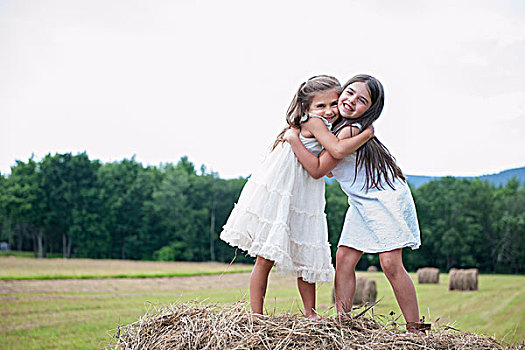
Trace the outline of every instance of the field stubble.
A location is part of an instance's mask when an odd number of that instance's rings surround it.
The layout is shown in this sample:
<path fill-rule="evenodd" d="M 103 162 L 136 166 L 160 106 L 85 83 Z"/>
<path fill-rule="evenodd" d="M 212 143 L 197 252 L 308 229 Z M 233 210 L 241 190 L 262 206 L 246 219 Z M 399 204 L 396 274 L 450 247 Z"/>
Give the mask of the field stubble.
<path fill-rule="evenodd" d="M 158 278 L 127 278 L 111 279 L 0 281 L 0 349 L 41 349 L 45 348 L 64 349 L 90 349 L 106 346 L 117 325 L 134 322 L 153 304 L 158 305 L 178 303 L 190 300 L 204 300 L 208 303 L 221 303 L 230 304 L 248 297 L 249 273 L 201 276 Z M 455 327 L 470 331 L 492 335 L 511 343 L 525 340 L 525 276 L 480 275 L 480 290 L 476 292 L 448 292 L 448 275 L 442 274 L 438 285 L 416 285 L 421 313 L 430 321 L 453 322 Z M 97 271 L 102 274 L 151 269 L 149 273 L 179 269 L 223 272 L 229 267 L 225 264 L 171 263 L 147 263 L 143 265 L 125 261 L 105 261 L 106 265 L 97 260 L 65 260 L 60 263 L 60 272 L 66 274 L 73 272 L 79 274 Z M 282 277 L 272 273 L 268 290 L 266 306 L 269 313 L 280 312 L 300 313 L 302 307 L 294 278 Z M 378 289 L 378 298 L 384 298 L 372 311 L 377 314 L 387 315 L 393 310 L 395 318 L 400 314 L 390 286 L 382 273 L 358 273 L 376 280 Z M 320 313 L 334 313 L 331 303 L 331 284 L 322 284 L 317 287 L 318 293 L 317 302 Z M 29 266 L 25 260 L 10 262 L 11 273 L 23 275 L 34 266 L 40 265 L 39 273 L 51 274 L 39 263 L 47 261 L 30 259 Z M 6 258 L 0 258 L 1 275 L 6 275 L 4 268 Z M 412 277 L 416 281 L 415 273 Z"/>

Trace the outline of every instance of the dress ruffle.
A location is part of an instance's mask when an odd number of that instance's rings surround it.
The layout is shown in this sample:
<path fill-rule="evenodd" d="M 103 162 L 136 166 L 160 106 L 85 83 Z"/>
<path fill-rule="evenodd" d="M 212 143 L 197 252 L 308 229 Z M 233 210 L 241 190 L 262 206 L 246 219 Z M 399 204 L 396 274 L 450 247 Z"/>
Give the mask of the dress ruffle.
<path fill-rule="evenodd" d="M 283 144 L 269 154 L 260 171 L 254 173 L 245 186 L 240 197 L 223 229 L 220 238 L 232 246 L 240 248 L 253 257 L 260 256 L 274 262 L 276 272 L 295 275 L 310 283 L 321 282 L 331 282 L 333 278 L 333 269 L 325 214 L 324 179 L 315 180 L 303 169 L 296 159 L 288 144 Z"/>

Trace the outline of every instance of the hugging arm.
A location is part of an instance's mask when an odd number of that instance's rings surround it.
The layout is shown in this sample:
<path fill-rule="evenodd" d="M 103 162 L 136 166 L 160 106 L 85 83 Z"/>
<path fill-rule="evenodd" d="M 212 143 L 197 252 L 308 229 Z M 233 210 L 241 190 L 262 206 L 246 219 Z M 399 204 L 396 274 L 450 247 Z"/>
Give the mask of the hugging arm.
<path fill-rule="evenodd" d="M 332 134 L 326 127 L 322 120 L 318 118 L 310 118 L 308 121 L 302 124 L 302 128 L 304 128 L 313 134 L 313 135 L 330 154 L 333 157 L 337 159 L 341 159 L 345 156 L 354 152 L 369 140 L 374 137 L 374 131 L 372 125 L 359 134 L 359 129 L 355 127 L 352 127 L 352 132 L 347 135 L 339 135 L 339 138 Z"/>
<path fill-rule="evenodd" d="M 287 139 L 290 145 L 298 160 L 305 169 L 313 178 L 318 179 L 322 177 L 333 169 L 339 162 L 339 160 L 332 157 L 328 152 L 324 151 L 317 157 L 306 149 L 303 144 L 300 140 L 299 137 L 294 134 L 293 136 L 290 135 Z"/>
<path fill-rule="evenodd" d="M 298 160 L 309 174 L 316 179 L 319 179 L 328 173 L 339 163 L 340 159 L 333 158 L 330 153 L 325 150 L 317 157 L 306 149 L 298 136 L 298 128 L 287 133 L 286 138 L 295 154 Z M 339 134 L 339 137 L 344 138 L 342 141 L 349 141 L 354 138 L 355 148 L 356 150 L 369 140 L 365 137 L 359 137 L 360 134 L 351 138 L 351 132 L 357 133 L 359 129 L 351 130 L 351 127 L 344 127 Z"/>

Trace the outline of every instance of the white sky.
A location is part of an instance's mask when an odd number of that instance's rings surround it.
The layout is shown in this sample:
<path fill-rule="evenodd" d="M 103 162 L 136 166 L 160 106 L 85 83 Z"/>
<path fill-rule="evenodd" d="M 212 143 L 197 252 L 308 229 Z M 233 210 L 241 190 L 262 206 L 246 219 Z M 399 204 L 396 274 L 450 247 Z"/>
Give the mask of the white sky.
<path fill-rule="evenodd" d="M 133 157 L 144 164 L 176 163 L 184 154 L 198 167 L 203 164 L 224 178 L 250 175 L 284 124 L 286 109 L 300 83 L 312 75 L 331 73 L 343 82 L 358 72 L 374 75 L 382 81 L 387 92 L 384 113 L 376 123 L 376 134 L 396 157 L 405 173 L 423 175 L 480 175 L 525 165 L 525 4 L 522 0 L 484 1 L 439 0 L 425 1 L 319 1 L 109 0 L 0 0 L 0 172 L 8 174 L 17 159 L 25 161 L 33 154 L 38 161 L 47 153 L 87 151 L 90 158 L 108 162 Z"/>

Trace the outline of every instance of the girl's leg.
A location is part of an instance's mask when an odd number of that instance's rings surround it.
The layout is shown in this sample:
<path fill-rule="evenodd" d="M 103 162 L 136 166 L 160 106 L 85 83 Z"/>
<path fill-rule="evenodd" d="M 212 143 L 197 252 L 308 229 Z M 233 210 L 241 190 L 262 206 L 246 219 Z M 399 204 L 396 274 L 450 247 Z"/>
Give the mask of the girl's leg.
<path fill-rule="evenodd" d="M 299 292 L 301 296 L 303 302 L 305 313 L 305 317 L 313 318 L 317 316 L 315 310 L 315 302 L 316 292 L 315 288 L 316 284 L 314 283 L 309 283 L 305 281 L 301 278 L 297 278 L 297 283 Z"/>
<path fill-rule="evenodd" d="M 418 302 L 414 285 L 403 265 L 402 258 L 402 249 L 396 249 L 396 250 L 385 252 L 379 254 L 381 266 L 393 289 L 397 302 L 400 307 L 406 322 L 418 322 L 419 318 Z"/>
<path fill-rule="evenodd" d="M 336 302 L 336 307 L 338 315 L 352 310 L 352 301 L 355 293 L 356 281 L 355 268 L 362 254 L 362 252 L 352 248 L 344 246 L 339 246 L 336 255 L 336 268 L 334 285 Z"/>
<path fill-rule="evenodd" d="M 250 281 L 250 301 L 251 309 L 252 313 L 261 314 L 263 313 L 263 307 L 266 290 L 267 288 L 268 278 L 270 271 L 273 266 L 274 262 L 270 260 L 257 256 L 255 264 L 251 274 Z"/>

